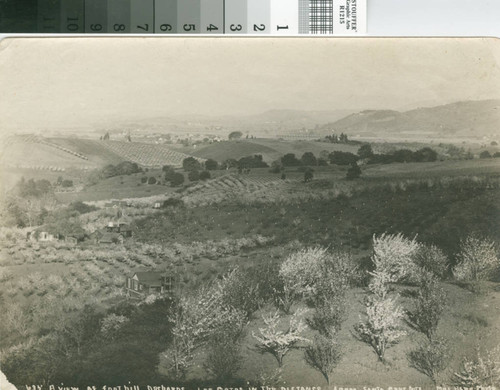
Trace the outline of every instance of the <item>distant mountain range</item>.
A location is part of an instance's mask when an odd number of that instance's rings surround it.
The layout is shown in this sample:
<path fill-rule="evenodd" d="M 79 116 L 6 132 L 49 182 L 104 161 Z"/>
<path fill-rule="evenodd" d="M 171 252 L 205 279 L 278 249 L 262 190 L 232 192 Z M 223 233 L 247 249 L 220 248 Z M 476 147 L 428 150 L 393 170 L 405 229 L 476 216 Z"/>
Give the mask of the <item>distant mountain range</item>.
<path fill-rule="evenodd" d="M 433 107 L 415 109 L 403 112 L 388 110 L 367 110 L 352 114 L 341 119 L 322 126 L 320 131 L 338 133 L 343 132 L 350 135 L 370 135 L 382 137 L 386 135 L 408 137 L 414 136 L 445 137 L 445 138 L 470 136 L 481 137 L 500 137 L 500 100 L 484 100 L 480 101 L 472 101 L 460 102 Z"/>
<path fill-rule="evenodd" d="M 271 110 L 255 115 L 210 117 L 212 116 L 177 116 L 153 118 L 133 123 L 124 123 L 108 127 L 113 131 L 132 130 L 136 132 L 172 132 L 211 133 L 226 136 L 230 131 L 237 130 L 257 136 L 273 137 L 278 134 L 308 130 L 318 135 L 325 135 L 332 132 L 339 133 L 343 132 L 351 136 L 359 135 L 381 137 L 386 136 L 408 138 L 420 136 L 445 137 L 443 138 L 470 136 L 487 137 L 498 135 L 500 131 L 500 100 L 482 100 L 459 102 L 432 107 L 424 107 L 401 112 L 392 110 L 366 110 L 358 112 L 354 110 L 310 111 L 300 110 Z"/>
<path fill-rule="evenodd" d="M 299 110 L 269 110 L 259 114 L 239 116 L 234 115 L 222 116 L 192 115 L 183 115 L 151 118 L 118 124 L 100 125 L 98 131 L 108 130 L 112 132 L 132 131 L 137 133 L 166 132 L 211 133 L 225 136 L 231 131 L 237 130 L 257 136 L 267 136 L 272 137 L 274 133 L 293 130 L 320 128 L 324 123 L 336 121 L 356 111 L 354 110 L 311 111 Z"/>
<path fill-rule="evenodd" d="M 324 136 L 333 132 L 338 134 L 342 132 L 354 137 L 358 135 L 362 137 L 414 139 L 430 137 L 435 138 L 473 137 L 499 138 L 500 128 L 500 100 L 483 100 L 479 101 L 465 101 L 431 107 L 423 107 L 406 111 L 384 110 L 366 110 L 362 111 L 350 110 L 309 111 L 303 110 L 269 110 L 255 115 L 233 115 L 219 116 L 197 115 L 177 115 L 138 119 L 132 121 L 97 123 L 91 128 L 40 129 L 34 133 L 63 137 L 70 135 L 95 137 L 109 131 L 111 133 L 128 133 L 138 136 L 155 133 L 200 134 L 213 134 L 225 139 L 230 132 L 237 130 L 255 137 L 272 138 L 283 135 L 299 135 Z"/>

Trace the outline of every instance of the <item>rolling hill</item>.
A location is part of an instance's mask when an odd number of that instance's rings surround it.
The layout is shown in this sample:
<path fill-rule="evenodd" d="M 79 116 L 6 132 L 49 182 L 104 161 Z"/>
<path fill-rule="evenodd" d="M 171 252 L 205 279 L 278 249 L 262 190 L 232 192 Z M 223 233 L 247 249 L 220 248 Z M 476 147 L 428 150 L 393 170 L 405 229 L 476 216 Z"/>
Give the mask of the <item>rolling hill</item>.
<path fill-rule="evenodd" d="M 313 152 L 318 158 L 322 151 L 326 151 L 331 152 L 337 150 L 346 151 L 356 153 L 359 147 L 358 145 L 335 144 L 312 141 L 285 141 L 274 139 L 259 138 L 257 139 L 245 139 L 234 141 L 225 141 L 202 146 L 195 149 L 190 149 L 189 153 L 197 157 L 206 159 L 210 158 L 220 162 L 231 158 L 238 159 L 247 156 L 258 154 L 262 155 L 265 162 L 270 163 L 288 153 L 293 153 L 299 158 L 306 152 Z"/>
<path fill-rule="evenodd" d="M 388 110 L 367 110 L 349 115 L 342 119 L 327 124 L 321 127 L 321 131 L 329 132 L 334 131 L 338 133 L 343 132 L 349 135 L 368 135 L 382 137 L 386 135 L 397 135 L 410 138 L 427 137 L 437 138 L 442 137 L 475 137 L 479 138 L 486 137 L 500 137 L 500 100 L 483 100 L 460 102 L 440 106 L 415 109 L 403 112 Z"/>
<path fill-rule="evenodd" d="M 189 155 L 174 150 L 167 145 L 161 145 L 112 141 L 103 141 L 75 138 L 48 138 L 32 135 L 9 136 L 3 143 L 3 147 L 0 154 L 0 164 L 4 167 L 55 171 L 63 171 L 67 169 L 90 169 L 99 168 L 109 164 L 117 164 L 122 161 L 131 161 L 145 167 L 160 167 L 167 164 L 181 167 L 182 160 Z"/>
<path fill-rule="evenodd" d="M 0 156 L 0 162 L 2 166 L 7 167 L 31 169 L 57 171 L 62 171 L 68 169 L 90 169 L 95 168 L 112 163 L 117 163 L 123 160 L 121 157 L 113 153 L 108 153 L 97 143 L 92 141 L 64 139 L 53 139 L 30 135 L 11 136 L 4 141 Z"/>

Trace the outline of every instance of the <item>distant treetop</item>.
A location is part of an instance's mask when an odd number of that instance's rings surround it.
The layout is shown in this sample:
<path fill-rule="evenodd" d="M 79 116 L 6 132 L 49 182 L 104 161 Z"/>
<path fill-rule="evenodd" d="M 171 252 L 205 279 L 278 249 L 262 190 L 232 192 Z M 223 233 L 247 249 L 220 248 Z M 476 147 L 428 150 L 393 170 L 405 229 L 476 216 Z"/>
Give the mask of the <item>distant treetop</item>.
<path fill-rule="evenodd" d="M 243 135 L 244 134 L 240 131 L 234 131 L 230 133 L 228 137 L 229 140 L 240 139 Z"/>

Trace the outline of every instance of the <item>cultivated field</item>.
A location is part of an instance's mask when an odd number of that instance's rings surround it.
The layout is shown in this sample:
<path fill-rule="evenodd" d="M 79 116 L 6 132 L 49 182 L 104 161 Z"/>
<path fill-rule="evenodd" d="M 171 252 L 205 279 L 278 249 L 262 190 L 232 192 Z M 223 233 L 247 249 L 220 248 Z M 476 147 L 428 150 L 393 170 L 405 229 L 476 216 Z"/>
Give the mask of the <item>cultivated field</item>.
<path fill-rule="evenodd" d="M 190 156 L 183 153 L 178 152 L 174 150 L 167 145 L 161 145 L 143 144 L 131 142 L 113 141 L 103 141 L 102 145 L 111 151 L 123 158 L 123 160 L 135 162 L 142 166 L 149 167 L 160 167 L 164 165 L 171 165 L 177 167 L 181 166 L 183 159 Z"/>

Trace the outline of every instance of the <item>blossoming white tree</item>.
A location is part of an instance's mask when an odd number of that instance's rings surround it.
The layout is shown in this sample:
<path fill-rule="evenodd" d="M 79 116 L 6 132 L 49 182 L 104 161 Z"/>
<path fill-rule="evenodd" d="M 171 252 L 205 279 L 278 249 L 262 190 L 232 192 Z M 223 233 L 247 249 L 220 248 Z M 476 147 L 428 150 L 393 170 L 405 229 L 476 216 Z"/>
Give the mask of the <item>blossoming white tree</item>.
<path fill-rule="evenodd" d="M 209 337 L 224 326 L 229 326 L 242 329 L 247 320 L 244 313 L 229 306 L 223 304 L 226 286 L 236 274 L 233 270 L 220 281 L 210 286 L 200 289 L 195 295 L 181 299 L 174 314 L 169 320 L 173 326 L 172 332 L 173 340 L 171 348 L 163 353 L 177 377 L 183 377 L 191 365 L 194 357 L 195 350 L 206 343 Z"/>
<path fill-rule="evenodd" d="M 461 244 L 460 251 L 458 255 L 458 264 L 454 267 L 453 272 L 454 277 L 460 281 L 475 281 L 475 282 L 488 279 L 494 271 L 500 267 L 500 259 L 498 258 L 495 244 L 492 240 L 479 238 L 473 235 L 469 235 Z"/>
<path fill-rule="evenodd" d="M 401 327 L 401 321 L 404 315 L 403 311 L 397 304 L 394 298 L 388 297 L 384 298 L 374 297 L 368 299 L 366 310 L 367 319 L 357 324 L 356 329 L 361 339 L 371 345 L 377 354 L 380 360 L 384 361 L 385 352 L 388 347 L 397 343 L 406 333 Z"/>
<path fill-rule="evenodd" d="M 366 319 L 358 323 L 355 327 L 360 339 L 371 345 L 381 361 L 385 360 L 385 353 L 388 347 L 398 342 L 406 333 L 402 328 L 401 324 L 404 314 L 403 310 L 398 305 L 395 297 L 389 296 L 389 284 L 396 282 L 406 277 L 414 265 L 413 257 L 420 245 L 414 240 L 408 240 L 400 234 L 394 235 L 383 234 L 379 237 L 373 236 L 374 253 L 372 259 L 376 269 L 371 273 L 372 279 L 369 285 L 369 290 L 373 295 L 366 298 Z"/>
<path fill-rule="evenodd" d="M 327 255 L 326 248 L 315 247 L 317 248 L 310 248 L 298 251 L 288 256 L 282 264 L 279 271 L 279 275 L 282 279 L 284 284 L 289 288 L 293 290 L 296 294 L 303 295 L 313 292 L 315 288 L 315 283 L 321 276 L 321 265 Z"/>
<path fill-rule="evenodd" d="M 410 274 L 413 270 L 415 266 L 413 259 L 418 250 L 420 245 L 415 238 L 411 240 L 405 237 L 400 233 L 395 235 L 384 233 L 378 237 L 374 234 L 373 239 L 373 248 L 374 252 L 372 259 L 377 272 L 383 272 L 390 276 L 392 282 L 397 282 Z"/>
<path fill-rule="evenodd" d="M 252 335 L 259 343 L 257 346 L 261 353 L 270 353 L 275 357 L 278 363 L 279 367 L 282 367 L 284 357 L 299 341 L 308 342 L 310 341 L 300 335 L 305 330 L 306 326 L 301 317 L 307 311 L 299 308 L 290 318 L 288 327 L 283 331 L 282 319 L 277 311 L 268 315 L 263 315 L 263 319 L 266 327 L 259 329 L 260 335 L 256 335 L 253 331 Z"/>
<path fill-rule="evenodd" d="M 473 388 L 483 386 L 500 386 L 500 346 L 497 347 L 482 354 L 477 348 L 476 355 L 472 358 L 466 357 L 463 359 L 460 371 L 454 373 L 456 385 L 469 387 Z"/>

